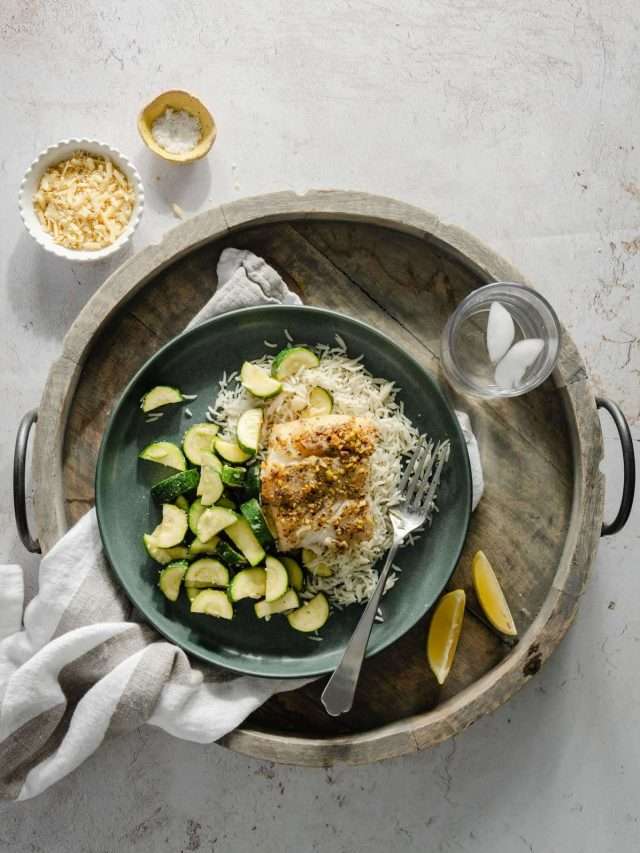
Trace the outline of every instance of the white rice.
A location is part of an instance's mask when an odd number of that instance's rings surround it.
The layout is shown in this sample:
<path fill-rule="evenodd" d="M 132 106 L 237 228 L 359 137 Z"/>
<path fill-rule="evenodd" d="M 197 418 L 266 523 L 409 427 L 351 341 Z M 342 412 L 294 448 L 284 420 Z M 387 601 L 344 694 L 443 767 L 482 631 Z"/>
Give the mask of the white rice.
<path fill-rule="evenodd" d="M 265 437 L 273 424 L 296 419 L 308 403 L 308 391 L 317 385 L 331 392 L 334 403 L 333 413 L 370 418 L 379 430 L 379 438 L 371 458 L 370 492 L 374 533 L 370 540 L 354 544 L 348 551 L 339 553 L 329 548 L 318 553 L 317 559 L 327 564 L 334 571 L 331 577 L 319 577 L 309 574 L 304 598 L 310 597 L 319 591 L 325 592 L 336 607 L 369 600 L 379 577 L 374 564 L 392 545 L 392 532 L 388 514 L 389 507 L 397 501 L 397 487 L 402 469 L 402 458 L 410 452 L 421 435 L 404 413 L 402 405 L 396 398 L 398 389 L 393 382 L 371 376 L 362 363 L 362 356 L 353 359 L 347 354 L 345 342 L 339 338 L 337 347 L 317 346 L 315 350 L 320 357 L 319 366 L 312 368 L 304 368 L 283 383 L 283 390 L 277 397 L 265 402 Z M 255 407 L 257 401 L 237 382 L 237 373 L 220 380 L 220 389 L 214 406 L 209 408 L 210 418 L 221 425 L 221 432 L 230 436 L 234 435 L 239 416 L 249 408 Z M 385 593 L 397 582 L 399 576 L 393 570 L 387 581 Z M 266 355 L 255 362 L 269 370 L 273 357 Z"/>

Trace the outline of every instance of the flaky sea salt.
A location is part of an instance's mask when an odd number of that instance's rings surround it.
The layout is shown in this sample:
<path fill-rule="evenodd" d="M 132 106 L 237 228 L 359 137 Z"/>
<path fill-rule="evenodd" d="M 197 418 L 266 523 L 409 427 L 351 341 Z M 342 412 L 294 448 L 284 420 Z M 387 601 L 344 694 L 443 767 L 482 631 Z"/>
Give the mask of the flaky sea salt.
<path fill-rule="evenodd" d="M 157 144 L 170 153 L 179 154 L 191 151 L 200 141 L 202 134 L 202 129 L 199 119 L 194 115 L 184 110 L 176 110 L 169 107 L 154 121 L 151 130 L 152 136 Z"/>

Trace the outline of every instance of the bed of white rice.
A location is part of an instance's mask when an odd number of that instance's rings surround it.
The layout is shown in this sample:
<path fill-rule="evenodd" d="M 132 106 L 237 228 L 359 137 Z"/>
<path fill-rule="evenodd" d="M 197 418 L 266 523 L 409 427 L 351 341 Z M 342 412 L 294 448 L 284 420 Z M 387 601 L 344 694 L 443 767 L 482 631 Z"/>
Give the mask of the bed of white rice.
<path fill-rule="evenodd" d="M 403 457 L 413 448 L 419 437 L 419 432 L 404 413 L 402 403 L 397 400 L 398 389 L 393 382 L 372 376 L 362 364 L 362 356 L 350 358 L 342 339 L 338 337 L 336 347 L 318 346 L 313 348 L 321 358 L 318 367 L 303 369 L 284 383 L 283 392 L 265 404 L 265 441 L 271 424 L 295 420 L 308 403 L 308 392 L 315 386 L 321 386 L 331 393 L 334 403 L 333 413 L 368 417 L 377 425 L 380 437 L 371 459 L 370 493 L 375 533 L 369 541 L 354 544 L 348 551 L 337 553 L 328 548 L 317 557 L 334 571 L 331 577 L 308 576 L 307 597 L 323 590 L 329 597 L 333 605 L 339 607 L 367 600 L 373 592 L 378 576 L 375 563 L 392 544 L 392 534 L 387 510 L 395 502 Z M 219 424 L 223 433 L 233 436 L 239 415 L 244 411 L 256 406 L 256 400 L 239 384 L 238 373 L 222 378 L 215 403 L 210 408 L 210 419 Z M 273 359 L 270 354 L 254 362 L 268 369 Z M 389 577 L 386 589 L 391 588 L 398 578 L 395 570 Z M 265 341 L 265 347 L 275 349 L 270 342 Z"/>

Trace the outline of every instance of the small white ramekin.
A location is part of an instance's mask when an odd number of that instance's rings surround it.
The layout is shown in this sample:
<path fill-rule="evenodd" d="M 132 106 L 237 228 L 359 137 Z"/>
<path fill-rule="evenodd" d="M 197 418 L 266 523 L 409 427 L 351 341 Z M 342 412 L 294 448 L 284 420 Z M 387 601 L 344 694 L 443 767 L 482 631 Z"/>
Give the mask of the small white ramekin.
<path fill-rule="evenodd" d="M 45 149 L 31 164 L 21 183 L 19 191 L 19 204 L 20 214 L 27 231 L 42 248 L 59 257 L 76 262 L 88 262 L 101 260 L 119 252 L 130 239 L 138 225 L 144 208 L 144 191 L 141 178 L 133 163 L 118 150 L 98 141 L 84 138 L 70 138 L 62 141 Z M 44 230 L 34 210 L 33 197 L 37 190 L 41 178 L 46 169 L 79 150 L 108 157 L 125 174 L 134 190 L 136 196 L 132 215 L 126 227 L 113 243 L 99 250 L 76 250 L 65 248 L 54 241 L 52 235 Z"/>

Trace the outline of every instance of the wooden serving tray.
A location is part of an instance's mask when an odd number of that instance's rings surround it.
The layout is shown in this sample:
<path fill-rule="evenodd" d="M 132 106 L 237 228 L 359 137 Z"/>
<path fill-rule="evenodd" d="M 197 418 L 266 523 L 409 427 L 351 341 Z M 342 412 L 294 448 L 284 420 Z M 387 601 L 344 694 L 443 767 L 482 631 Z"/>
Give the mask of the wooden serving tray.
<path fill-rule="evenodd" d="M 345 192 L 313 192 L 302 196 L 280 193 L 224 205 L 176 226 L 161 242 L 138 253 L 111 276 L 84 308 L 65 339 L 62 357 L 51 368 L 39 413 L 33 461 L 36 518 L 41 545 L 45 551 L 93 504 L 94 463 L 110 408 L 131 376 L 160 345 L 177 334 L 209 298 L 216 286 L 216 263 L 223 247 L 249 248 L 272 264 L 306 303 L 335 309 L 370 323 L 405 347 L 426 368 L 440 376 L 439 335 L 448 316 L 467 292 L 492 280 L 524 281 L 523 276 L 472 237 L 425 212 L 385 198 Z M 587 374 L 571 338 L 564 332 L 560 360 L 552 378 L 532 394 L 503 401 L 477 402 L 450 394 L 453 404 L 469 412 L 480 443 L 486 480 L 486 493 L 473 517 L 466 547 L 450 586 L 470 589 L 471 554 L 482 547 L 498 569 L 520 633 L 520 643 L 512 650 L 467 614 L 455 664 L 445 687 L 438 686 L 425 661 L 426 619 L 391 647 L 365 664 L 355 706 L 348 715 L 335 719 L 326 715 L 318 699 L 325 680 L 273 698 L 223 741 L 233 750 L 284 763 L 329 765 L 335 762 L 361 763 L 425 749 L 455 734 L 504 702 L 531 677 L 556 647 L 572 622 L 595 553 L 602 523 L 604 484 L 599 468 L 603 452 L 600 425 Z"/>

